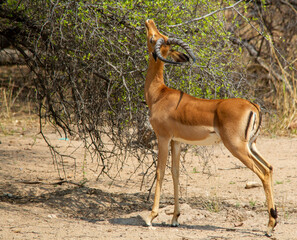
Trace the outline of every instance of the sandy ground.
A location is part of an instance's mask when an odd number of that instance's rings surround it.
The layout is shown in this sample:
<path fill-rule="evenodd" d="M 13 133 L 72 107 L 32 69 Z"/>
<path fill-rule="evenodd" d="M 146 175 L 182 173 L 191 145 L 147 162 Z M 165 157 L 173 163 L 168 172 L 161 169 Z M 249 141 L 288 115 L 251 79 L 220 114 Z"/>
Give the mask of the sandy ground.
<path fill-rule="evenodd" d="M 8 122 L 0 122 L 0 239 L 140 239 L 267 239 L 264 235 L 268 221 L 264 193 L 261 187 L 245 189 L 246 183 L 252 181 L 260 183 L 259 179 L 236 159 L 221 145 L 210 148 L 211 158 L 204 169 L 205 161 L 192 154 L 188 154 L 181 173 L 180 184 L 181 207 L 180 226 L 176 228 L 170 227 L 171 213 L 173 209 L 172 179 L 167 168 L 162 192 L 160 213 L 151 228 L 145 227 L 142 217 L 147 215 L 152 205 L 152 200 L 146 201 L 149 183 L 140 191 L 141 174 L 143 170 L 139 170 L 129 182 L 126 181 L 136 168 L 132 158 L 116 182 L 104 177 L 97 179 L 96 164 L 91 162 L 86 158 L 78 140 L 63 141 L 53 132 L 48 133 L 49 140 L 62 151 L 76 151 L 76 169 L 73 160 L 64 161 L 67 177 L 72 181 L 67 183 L 61 182 L 50 152 L 44 141 L 38 133 L 36 120 L 12 120 Z M 257 145 L 259 150 L 274 167 L 274 179 L 275 201 L 278 207 L 279 221 L 272 239 L 297 239 L 297 138 L 279 137 L 272 138 L 260 137 Z M 88 180 L 83 187 L 73 184 Z"/>

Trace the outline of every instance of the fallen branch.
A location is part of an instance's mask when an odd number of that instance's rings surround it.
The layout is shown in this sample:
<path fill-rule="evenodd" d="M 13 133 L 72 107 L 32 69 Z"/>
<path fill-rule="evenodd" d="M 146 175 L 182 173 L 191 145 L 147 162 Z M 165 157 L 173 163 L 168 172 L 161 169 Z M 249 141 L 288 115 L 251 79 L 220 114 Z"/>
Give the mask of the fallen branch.
<path fill-rule="evenodd" d="M 80 187 L 84 187 L 85 182 L 81 183 L 78 183 L 66 180 L 62 180 L 60 181 L 51 183 L 47 183 L 40 181 L 16 181 L 16 183 L 30 184 L 32 185 L 36 184 L 49 185 L 62 185 L 64 183 L 72 184 Z"/>
<path fill-rule="evenodd" d="M 234 170 L 244 168 L 246 167 L 236 166 L 236 167 L 226 168 L 218 168 L 218 170 Z"/>
<path fill-rule="evenodd" d="M 218 168 L 218 170 L 231 170 L 242 169 L 247 168 L 245 166 L 241 166 L 234 164 L 236 166 L 229 168 Z"/>

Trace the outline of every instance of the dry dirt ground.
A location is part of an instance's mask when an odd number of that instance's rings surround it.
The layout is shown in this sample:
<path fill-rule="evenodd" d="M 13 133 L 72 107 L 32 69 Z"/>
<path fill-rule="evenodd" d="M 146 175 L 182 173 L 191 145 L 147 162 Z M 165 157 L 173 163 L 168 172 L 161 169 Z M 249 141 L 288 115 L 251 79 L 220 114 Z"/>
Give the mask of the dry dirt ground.
<path fill-rule="evenodd" d="M 62 151 L 76 151 L 76 170 L 74 166 L 74 160 L 69 159 L 64 162 L 67 176 L 71 181 L 67 183 L 61 182 L 49 150 L 44 141 L 39 134 L 36 121 L 31 119 L 19 119 L 14 118 L 8 121 L 0 121 L 0 239 L 140 239 L 268 239 L 264 235 L 268 218 L 265 203 L 264 193 L 261 187 L 245 189 L 246 183 L 252 181 L 260 182 L 257 177 L 236 159 L 221 145 L 210 148 L 211 158 L 205 167 L 205 161 L 197 156 L 189 154 L 183 164 L 180 187 L 182 215 L 180 217 L 180 226 L 176 228 L 170 227 L 171 212 L 173 211 L 172 182 L 169 167 L 166 171 L 159 215 L 155 220 L 152 228 L 145 227 L 142 218 L 152 206 L 152 200 L 146 201 L 149 184 L 140 190 L 143 169 L 138 169 L 130 182 L 126 181 L 136 169 L 132 158 L 117 180 L 112 183 L 110 179 L 102 177 L 97 180 L 96 164 L 89 161 L 83 150 L 79 148 L 80 142 L 75 140 L 65 141 L 53 132 L 48 131 L 48 137 L 52 144 Z M 272 239 L 297 239 L 297 138 L 281 137 L 259 137 L 258 142 L 258 149 L 274 167 L 274 177 L 275 201 L 278 207 L 279 221 Z M 87 181 L 83 187 L 75 185 L 85 179 Z"/>

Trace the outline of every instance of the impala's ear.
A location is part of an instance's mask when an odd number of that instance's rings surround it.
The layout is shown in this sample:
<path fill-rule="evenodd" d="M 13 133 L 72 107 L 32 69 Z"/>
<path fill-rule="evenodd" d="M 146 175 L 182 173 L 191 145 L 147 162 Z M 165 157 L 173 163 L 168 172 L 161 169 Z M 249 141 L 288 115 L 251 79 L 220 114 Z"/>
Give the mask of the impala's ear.
<path fill-rule="evenodd" d="M 189 61 L 189 57 L 186 54 L 182 53 L 179 52 L 171 49 L 169 52 L 169 56 L 173 58 L 172 59 L 176 62 L 187 62 Z"/>

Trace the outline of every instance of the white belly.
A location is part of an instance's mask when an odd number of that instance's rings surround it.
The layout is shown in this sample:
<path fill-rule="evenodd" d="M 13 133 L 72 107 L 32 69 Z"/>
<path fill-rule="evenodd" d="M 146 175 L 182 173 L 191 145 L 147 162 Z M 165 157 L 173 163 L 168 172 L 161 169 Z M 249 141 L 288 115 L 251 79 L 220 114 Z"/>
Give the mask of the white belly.
<path fill-rule="evenodd" d="M 179 138 L 175 138 L 174 136 L 173 140 L 176 141 L 188 144 L 194 145 L 198 145 L 202 146 L 211 145 L 217 144 L 221 142 L 221 138 L 215 133 L 211 133 L 213 134 L 208 134 L 210 135 L 206 138 L 201 140 L 197 140 L 191 141 L 185 139 Z"/>

